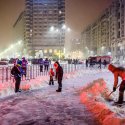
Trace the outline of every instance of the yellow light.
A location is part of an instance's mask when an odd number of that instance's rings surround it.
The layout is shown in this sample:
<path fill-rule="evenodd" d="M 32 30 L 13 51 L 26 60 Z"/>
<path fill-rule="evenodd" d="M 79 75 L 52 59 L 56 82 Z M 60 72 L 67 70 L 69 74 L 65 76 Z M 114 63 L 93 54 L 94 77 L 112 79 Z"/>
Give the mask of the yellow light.
<path fill-rule="evenodd" d="M 49 49 L 49 53 L 52 53 L 52 49 Z"/>
<path fill-rule="evenodd" d="M 47 53 L 47 50 L 45 48 L 44 53 Z"/>

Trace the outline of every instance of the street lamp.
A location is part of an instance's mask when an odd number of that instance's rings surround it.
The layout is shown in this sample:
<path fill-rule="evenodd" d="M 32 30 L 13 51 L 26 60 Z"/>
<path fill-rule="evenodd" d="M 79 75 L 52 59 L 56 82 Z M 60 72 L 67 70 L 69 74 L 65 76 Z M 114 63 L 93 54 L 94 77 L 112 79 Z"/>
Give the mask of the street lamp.
<path fill-rule="evenodd" d="M 61 47 L 62 37 L 62 33 L 68 31 L 66 32 L 70 32 L 72 30 L 64 24 L 63 23 L 62 27 L 56 28 L 53 26 L 50 27 L 50 32 L 53 32 L 59 34 L 59 48 L 60 46 L 59 51 L 59 61 L 61 58 Z"/>

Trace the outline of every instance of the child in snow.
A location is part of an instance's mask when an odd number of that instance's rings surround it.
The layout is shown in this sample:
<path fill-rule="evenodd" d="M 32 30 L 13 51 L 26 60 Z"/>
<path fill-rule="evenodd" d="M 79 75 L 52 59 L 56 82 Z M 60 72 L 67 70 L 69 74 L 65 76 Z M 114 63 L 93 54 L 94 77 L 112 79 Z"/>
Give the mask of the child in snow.
<path fill-rule="evenodd" d="M 120 104 L 124 103 L 123 102 L 124 97 L 125 83 L 125 69 L 122 67 L 115 67 L 114 65 L 110 64 L 109 63 L 108 70 L 110 70 L 114 75 L 114 83 L 113 90 L 115 93 L 118 83 L 118 78 L 119 76 L 122 80 L 121 85 L 120 83 L 119 93 L 119 97 L 118 102 L 115 103 Z"/>
<path fill-rule="evenodd" d="M 54 81 L 53 78 L 54 74 L 53 67 L 52 69 L 51 67 L 49 72 L 50 78 L 49 85 L 52 85 L 50 84 L 54 85 Z"/>

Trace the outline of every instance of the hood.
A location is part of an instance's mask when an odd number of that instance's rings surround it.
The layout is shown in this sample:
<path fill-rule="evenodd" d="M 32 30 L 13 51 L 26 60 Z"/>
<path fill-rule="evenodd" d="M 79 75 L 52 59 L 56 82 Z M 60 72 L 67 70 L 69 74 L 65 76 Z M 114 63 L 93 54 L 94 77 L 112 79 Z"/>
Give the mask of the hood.
<path fill-rule="evenodd" d="M 111 70 L 109 71 L 113 72 L 117 69 L 116 68 L 114 65 L 110 64 L 108 66 L 108 70 Z"/>
<path fill-rule="evenodd" d="M 57 69 L 59 66 L 60 68 L 60 65 L 58 61 L 57 61 L 54 63 L 54 67 Z"/>

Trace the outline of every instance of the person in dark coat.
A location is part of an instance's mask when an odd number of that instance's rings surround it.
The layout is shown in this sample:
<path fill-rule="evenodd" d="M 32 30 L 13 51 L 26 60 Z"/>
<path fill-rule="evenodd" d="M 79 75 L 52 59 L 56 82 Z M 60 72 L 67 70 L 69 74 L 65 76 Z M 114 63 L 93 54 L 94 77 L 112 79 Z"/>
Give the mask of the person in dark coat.
<path fill-rule="evenodd" d="M 99 66 L 97 67 L 101 69 L 101 57 L 100 60 L 98 62 Z"/>
<path fill-rule="evenodd" d="M 49 65 L 49 61 L 47 57 L 44 62 L 44 67 L 45 71 L 48 71 Z"/>
<path fill-rule="evenodd" d="M 20 92 L 19 88 L 20 88 L 21 77 L 23 73 L 22 66 L 21 68 L 22 62 L 23 61 L 18 60 L 16 65 L 14 65 L 14 66 L 11 70 L 11 75 L 14 77 L 15 81 L 15 93 L 18 92 Z"/>
<path fill-rule="evenodd" d="M 105 69 L 107 65 L 107 61 L 105 59 L 103 62 L 104 67 Z"/>
<path fill-rule="evenodd" d="M 58 61 L 57 60 L 54 64 L 54 68 L 56 69 L 56 78 L 58 82 L 58 89 L 55 91 L 60 92 L 62 91 L 62 83 L 63 73 L 63 69 L 60 65 Z"/>
<path fill-rule="evenodd" d="M 43 72 L 43 68 L 44 62 L 42 58 L 39 59 L 40 68 L 40 72 Z"/>
<path fill-rule="evenodd" d="M 86 59 L 86 68 L 88 68 L 88 59 Z"/>

